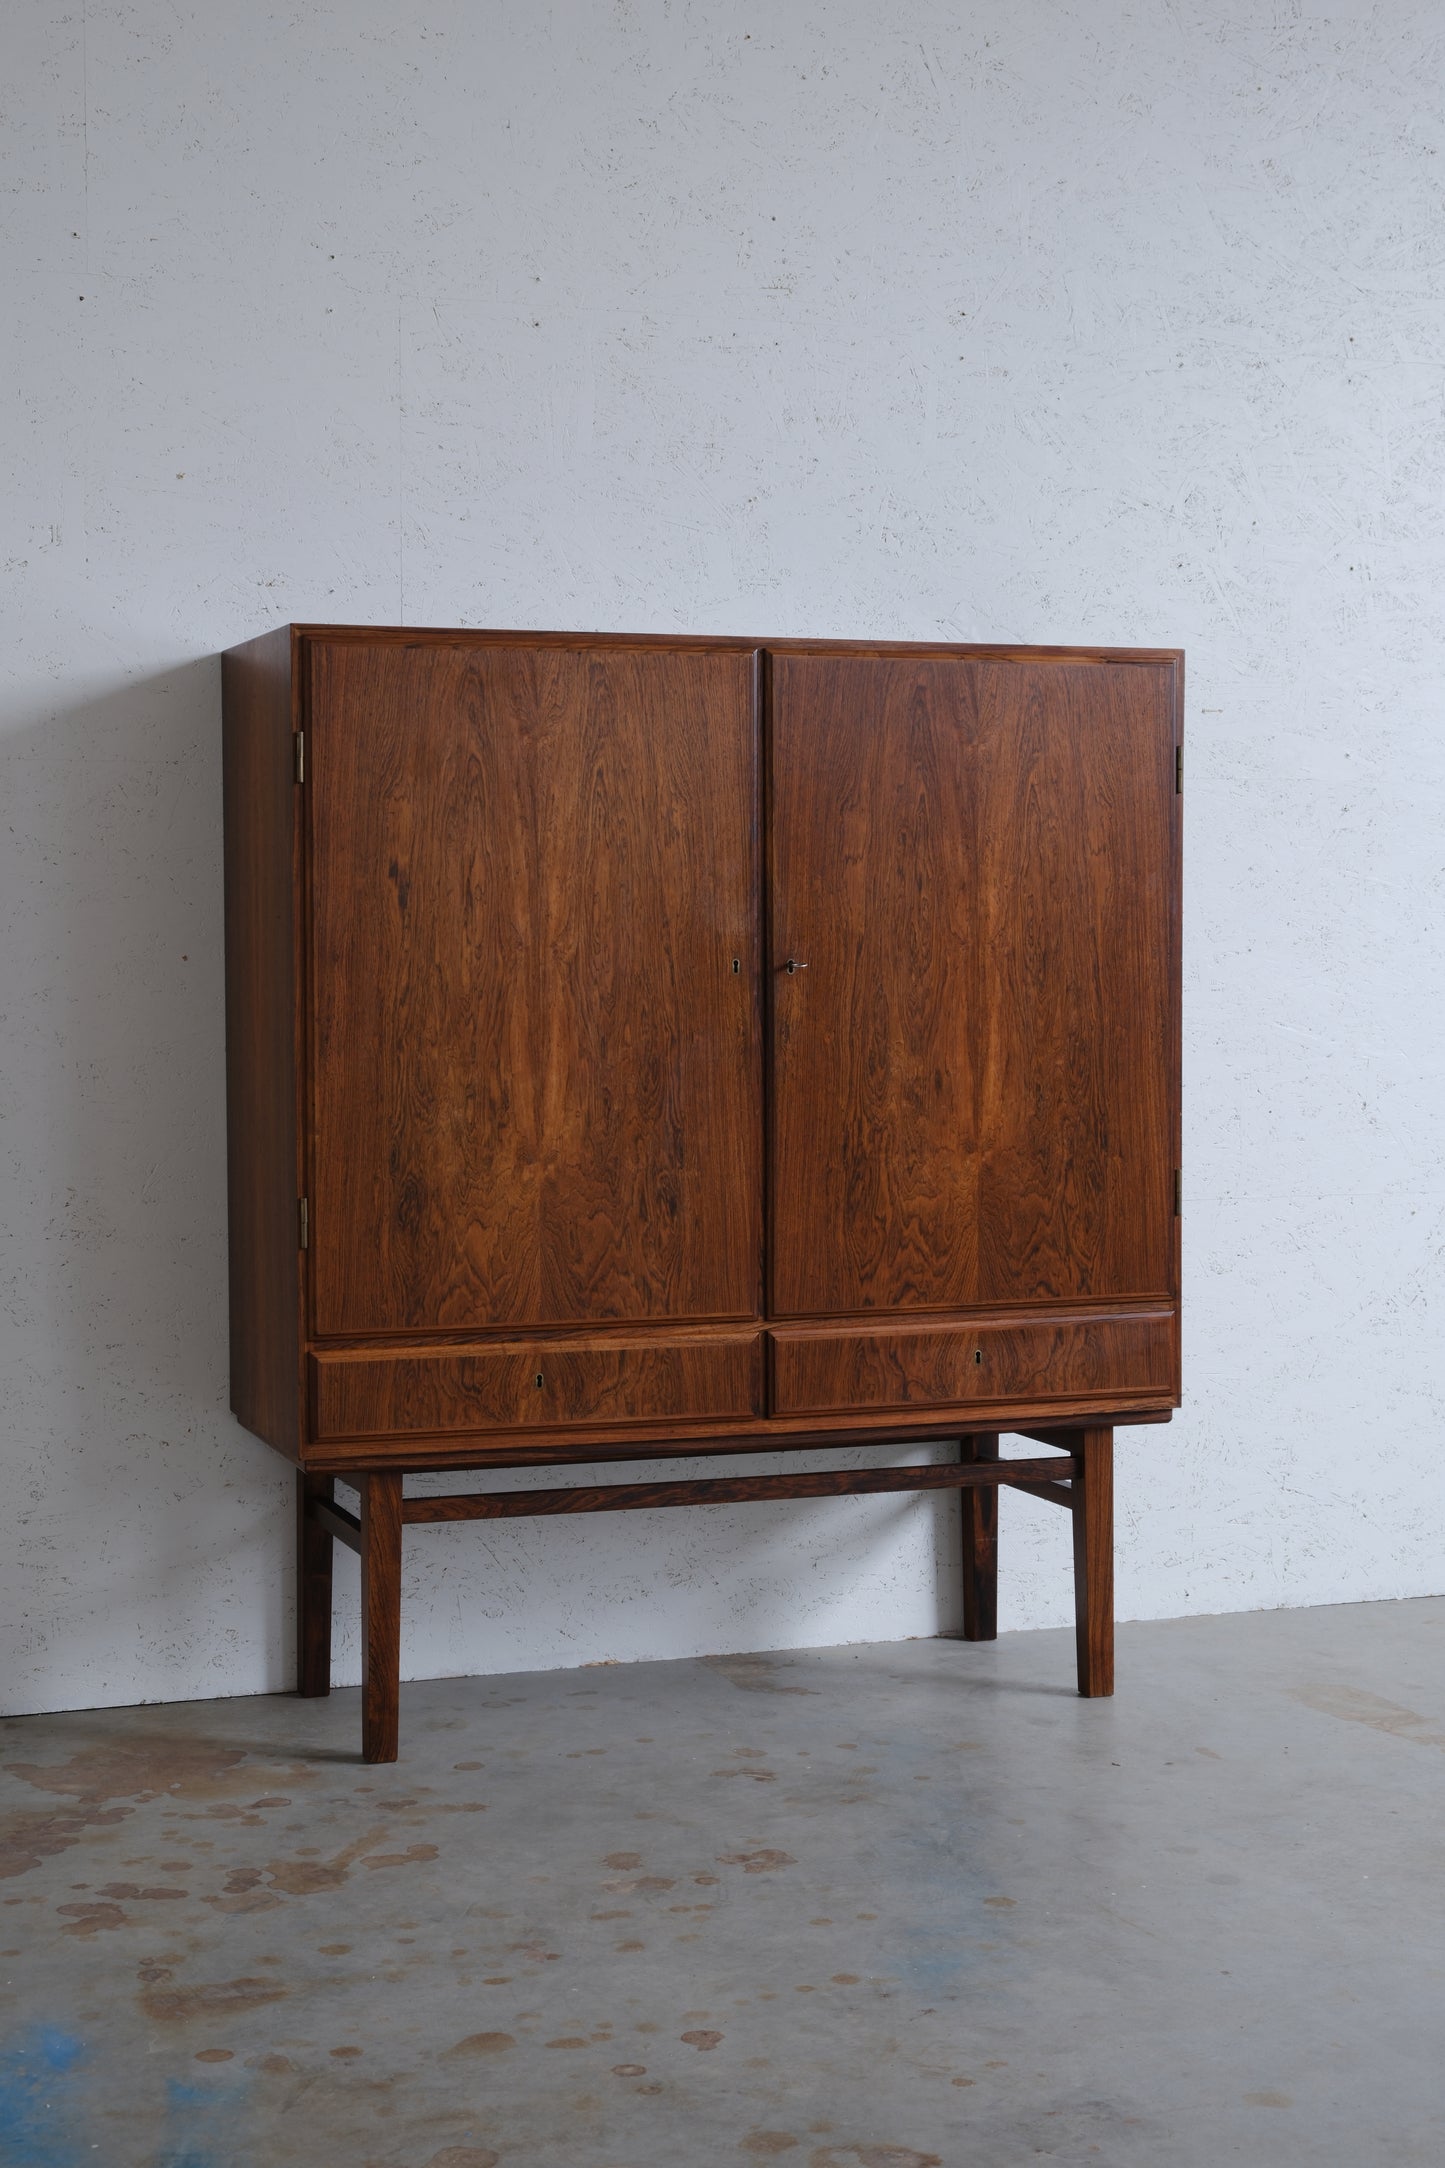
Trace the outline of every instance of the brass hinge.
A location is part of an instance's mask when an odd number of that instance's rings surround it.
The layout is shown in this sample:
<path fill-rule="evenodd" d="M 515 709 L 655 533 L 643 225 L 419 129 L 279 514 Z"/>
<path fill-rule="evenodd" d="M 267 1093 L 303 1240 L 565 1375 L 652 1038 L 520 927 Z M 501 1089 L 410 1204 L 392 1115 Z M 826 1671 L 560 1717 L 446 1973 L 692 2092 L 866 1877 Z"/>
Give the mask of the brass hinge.
<path fill-rule="evenodd" d="M 303 1251 L 309 1247 L 309 1200 L 303 1196 L 299 1201 L 299 1246 Z"/>
<path fill-rule="evenodd" d="M 1175 777 L 1176 794 L 1182 794 L 1183 742 L 1176 744 Z"/>
<path fill-rule="evenodd" d="M 294 778 L 298 786 L 305 783 L 305 732 L 299 729 L 293 736 L 294 754 Z"/>
<path fill-rule="evenodd" d="M 1182 1187 L 1181 1169 L 1175 1168 L 1173 1176 L 1173 1209 L 1175 1217 L 1181 1217 L 1182 1203 L 1181 1199 Z"/>

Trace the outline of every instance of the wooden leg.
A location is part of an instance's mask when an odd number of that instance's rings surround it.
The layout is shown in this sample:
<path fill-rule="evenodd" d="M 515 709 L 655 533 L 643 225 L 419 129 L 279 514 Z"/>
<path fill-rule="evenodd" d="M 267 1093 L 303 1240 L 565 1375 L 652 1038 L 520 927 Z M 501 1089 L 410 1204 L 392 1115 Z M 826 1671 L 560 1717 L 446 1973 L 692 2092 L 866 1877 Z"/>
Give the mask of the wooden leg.
<path fill-rule="evenodd" d="M 334 1478 L 297 1472 L 298 1547 L 297 1590 L 298 1693 L 304 1697 L 317 1697 L 329 1694 L 331 1666 L 333 1536 L 307 1513 L 308 1501 L 313 1498 L 331 1502 L 334 1496 Z"/>
<path fill-rule="evenodd" d="M 388 1472 L 360 1476 L 362 1633 L 363 1637 L 363 1760 L 368 1763 L 385 1763 L 397 1760 L 400 1638 L 400 1590 L 402 1538 L 402 1475 Z"/>
<path fill-rule="evenodd" d="M 962 1490 L 964 1638 L 973 1641 L 994 1640 L 997 1635 L 997 1541 L 998 1487 L 992 1484 Z M 999 1435 L 991 1434 L 963 1438 L 960 1442 L 960 1460 L 967 1463 L 999 1460 Z"/>
<path fill-rule="evenodd" d="M 1078 1690 L 1084 1697 L 1107 1697 L 1114 1692 L 1113 1495 L 1113 1429 L 1089 1429 L 1070 1437 L 1080 1471 L 1073 1480 L 1073 1522 Z"/>

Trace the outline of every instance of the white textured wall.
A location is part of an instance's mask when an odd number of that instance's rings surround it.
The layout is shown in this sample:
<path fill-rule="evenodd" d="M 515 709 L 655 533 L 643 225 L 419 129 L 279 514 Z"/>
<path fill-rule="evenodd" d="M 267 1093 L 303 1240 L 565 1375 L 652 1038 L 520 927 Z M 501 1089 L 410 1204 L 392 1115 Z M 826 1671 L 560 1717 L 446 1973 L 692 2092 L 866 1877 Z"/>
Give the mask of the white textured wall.
<path fill-rule="evenodd" d="M 776 0 L 473 0 L 236 7 L 233 0 L 6 0 L 0 56 L 4 519 L 0 1297 L 4 1327 L 0 1657 L 12 1709 L 260 1690 L 289 1683 L 291 1474 L 226 1413 L 218 649 L 286 618 L 1186 646 L 1189 660 L 1185 1413 L 1171 1428 L 1124 1435 L 1119 1607 L 1132 1616 L 1438 1591 L 1442 1586 L 1442 747 L 1445 159 L 1439 2 Z M 953 1617 L 946 1504 L 837 1503 L 417 1534 L 408 1547 L 405 1663 L 413 1675 L 927 1632 Z M 1054 1623 L 1069 1614 L 1064 1517 L 1014 1496 L 1005 1501 L 1005 1623 Z"/>

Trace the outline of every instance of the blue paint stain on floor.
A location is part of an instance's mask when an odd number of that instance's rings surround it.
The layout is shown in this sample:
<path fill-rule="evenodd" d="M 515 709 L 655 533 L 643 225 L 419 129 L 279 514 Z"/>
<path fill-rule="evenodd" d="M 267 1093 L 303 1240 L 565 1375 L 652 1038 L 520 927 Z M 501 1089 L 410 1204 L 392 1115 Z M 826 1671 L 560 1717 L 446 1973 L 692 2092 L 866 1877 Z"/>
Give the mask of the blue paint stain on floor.
<path fill-rule="evenodd" d="M 237 2117 L 250 2088 L 247 2081 L 184 2081 L 172 2079 L 166 2085 L 166 2135 L 154 2157 L 154 2168 L 242 2168 L 242 2158 L 236 2149 Z"/>
<path fill-rule="evenodd" d="M 90 2157 L 90 2148 L 76 2129 L 80 2104 L 76 2096 L 77 2074 L 86 2057 L 85 2042 L 57 2027 L 34 2024 L 13 2037 L 0 2050 L 0 2157 L 8 2168 L 76 2168 Z"/>

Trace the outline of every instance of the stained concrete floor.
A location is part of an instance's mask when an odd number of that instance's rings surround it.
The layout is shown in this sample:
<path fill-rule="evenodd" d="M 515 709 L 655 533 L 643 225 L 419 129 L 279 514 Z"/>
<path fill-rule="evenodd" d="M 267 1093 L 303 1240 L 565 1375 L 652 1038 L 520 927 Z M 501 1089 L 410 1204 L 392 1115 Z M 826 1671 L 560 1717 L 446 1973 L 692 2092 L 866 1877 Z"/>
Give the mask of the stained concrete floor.
<path fill-rule="evenodd" d="M 1123 1627 L 1116 1700 L 1083 1704 L 1071 1691 L 1069 1636 L 1035 1632 L 983 1647 L 938 1641 L 424 1684 L 403 1688 L 403 1761 L 387 1771 L 359 1764 L 357 1694 L 309 1705 L 285 1697 L 16 1719 L 0 1728 L 1 2161 L 23 2168 L 669 2168 L 773 2160 L 795 2168 L 1007 2168 L 1041 2161 L 1196 2168 L 1445 2162 L 1445 1599 Z"/>

